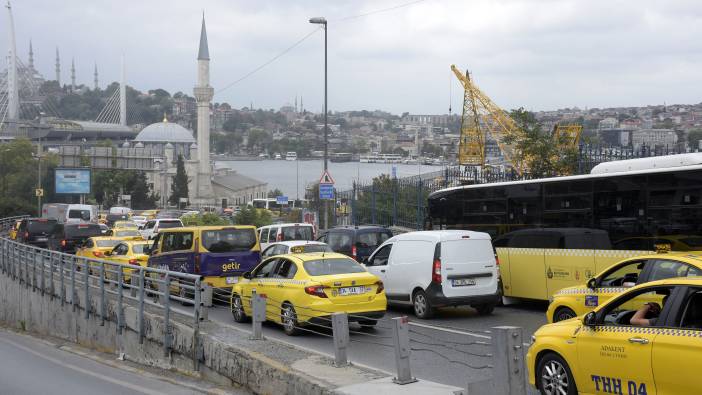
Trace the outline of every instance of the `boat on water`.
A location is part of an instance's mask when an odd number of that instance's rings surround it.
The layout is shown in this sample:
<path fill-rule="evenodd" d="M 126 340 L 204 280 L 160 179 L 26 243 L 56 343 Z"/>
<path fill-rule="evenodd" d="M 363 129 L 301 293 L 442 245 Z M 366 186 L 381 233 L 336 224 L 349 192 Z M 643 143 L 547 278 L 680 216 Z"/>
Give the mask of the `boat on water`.
<path fill-rule="evenodd" d="M 277 153 L 274 155 L 274 159 L 277 160 L 281 160 L 282 158 L 281 154 Z"/>
<path fill-rule="evenodd" d="M 372 153 L 372 154 L 360 156 L 359 161 L 362 163 L 402 163 L 402 156 L 397 154 L 388 154 Z"/>
<path fill-rule="evenodd" d="M 335 163 L 346 162 L 351 162 L 353 159 L 353 154 L 351 153 L 347 153 L 337 152 L 339 153 L 335 153 L 331 154 L 330 158 L 331 162 L 337 162 Z"/>
<path fill-rule="evenodd" d="M 297 153 L 295 152 L 287 152 L 285 158 L 286 161 L 295 161 L 299 158 L 297 158 Z"/>

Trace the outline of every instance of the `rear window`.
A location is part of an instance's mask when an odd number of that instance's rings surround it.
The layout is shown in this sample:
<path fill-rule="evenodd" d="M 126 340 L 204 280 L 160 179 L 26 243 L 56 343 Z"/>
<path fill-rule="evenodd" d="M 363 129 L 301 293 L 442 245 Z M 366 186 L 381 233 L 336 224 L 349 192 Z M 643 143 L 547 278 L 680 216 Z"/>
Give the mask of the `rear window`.
<path fill-rule="evenodd" d="M 441 241 L 441 257 L 443 262 L 448 263 L 488 262 L 494 262 L 494 252 L 490 240 L 482 239 L 463 239 L 461 240 Z"/>
<path fill-rule="evenodd" d="M 182 223 L 178 220 L 175 220 L 171 221 L 159 221 L 159 228 L 164 229 L 172 228 L 183 227 Z"/>
<path fill-rule="evenodd" d="M 232 229 L 212 230 L 202 231 L 202 243 L 205 248 L 211 252 L 221 252 L 244 251 L 249 250 L 256 245 L 256 234 L 254 229 Z"/>
<path fill-rule="evenodd" d="M 71 219 L 78 219 L 85 220 L 87 221 L 91 219 L 91 214 L 90 210 L 80 210 L 72 209 L 74 210 L 69 210 L 68 214 L 68 218 Z"/>
<path fill-rule="evenodd" d="M 27 227 L 27 231 L 31 233 L 50 233 L 58 221 L 54 220 L 35 220 L 33 221 L 29 221 Z"/>
<path fill-rule="evenodd" d="M 144 246 L 145 248 L 146 244 L 135 244 L 133 245 L 132 246 L 132 250 L 134 254 L 143 254 L 144 252 Z"/>
<path fill-rule="evenodd" d="M 308 261 L 303 263 L 303 266 L 306 272 L 311 276 L 319 276 L 340 274 L 357 273 L 364 272 L 365 270 L 362 266 L 355 261 L 349 258 L 334 258 L 332 259 L 324 259 Z"/>
<path fill-rule="evenodd" d="M 360 247 L 373 248 L 373 249 L 378 246 L 391 237 L 388 233 L 384 232 L 364 232 L 357 235 L 357 243 Z"/>
<path fill-rule="evenodd" d="M 117 237 L 123 237 L 138 236 L 142 235 L 136 230 L 119 230 L 114 232 L 114 236 Z"/>
<path fill-rule="evenodd" d="M 120 240 L 97 240 L 96 243 L 97 247 L 113 247 L 119 244 Z"/>
<path fill-rule="evenodd" d="M 95 224 L 86 224 L 84 225 L 67 225 L 64 227 L 66 236 L 69 237 L 87 237 L 99 235 L 101 234 L 101 230 L 99 226 Z"/>
<path fill-rule="evenodd" d="M 332 232 L 327 234 L 327 244 L 335 251 L 351 251 L 353 242 L 352 237 L 349 233 L 340 233 Z"/>
<path fill-rule="evenodd" d="M 313 240 L 312 227 L 308 226 L 289 226 L 287 227 L 282 227 L 281 230 L 283 237 L 283 241 L 298 240 Z"/>

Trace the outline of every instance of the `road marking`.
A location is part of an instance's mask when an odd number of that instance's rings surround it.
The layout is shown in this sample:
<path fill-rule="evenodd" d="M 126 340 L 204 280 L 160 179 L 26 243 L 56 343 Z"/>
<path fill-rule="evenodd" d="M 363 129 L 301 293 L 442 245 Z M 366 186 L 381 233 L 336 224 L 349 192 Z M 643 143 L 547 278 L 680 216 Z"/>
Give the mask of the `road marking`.
<path fill-rule="evenodd" d="M 415 326 L 430 329 L 451 333 L 471 336 L 484 339 L 491 339 L 491 337 L 486 335 L 482 335 L 464 331 L 453 329 L 451 329 L 424 324 L 419 323 L 410 321 L 409 324 Z"/>
<path fill-rule="evenodd" d="M 133 391 L 148 395 L 168 395 L 165 393 L 146 389 L 139 386 L 101 375 L 79 367 L 74 365 L 68 364 L 63 361 L 44 355 L 38 352 L 7 339 L 0 338 L 0 340 L 10 345 L 60 366 L 79 372 L 122 387 L 127 388 Z"/>

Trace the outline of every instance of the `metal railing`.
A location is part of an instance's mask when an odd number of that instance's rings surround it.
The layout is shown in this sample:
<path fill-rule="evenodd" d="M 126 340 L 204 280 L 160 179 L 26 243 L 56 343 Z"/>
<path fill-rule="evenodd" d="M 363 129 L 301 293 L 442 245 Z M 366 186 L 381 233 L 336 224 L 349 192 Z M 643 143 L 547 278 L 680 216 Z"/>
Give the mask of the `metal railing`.
<path fill-rule="evenodd" d="M 162 341 L 165 356 L 171 351 L 173 342 L 172 323 L 173 318 L 193 327 L 193 361 L 196 370 L 199 362 L 199 327 L 204 313 L 202 299 L 204 291 L 200 276 L 137 265 L 123 264 L 102 259 L 95 259 L 68 254 L 17 242 L 5 237 L 5 233 L 16 221 L 27 216 L 21 216 L 0 219 L 0 269 L 2 274 L 20 282 L 24 286 L 52 298 L 60 299 L 61 304 L 71 305 L 74 312 L 82 308 L 86 319 L 92 316 L 99 319 L 103 326 L 106 321 L 115 320 L 118 335 L 126 328 L 124 309 L 129 306 L 137 310 L 137 330 L 141 344 L 145 339 L 145 311 L 163 319 Z M 107 306 L 110 300 L 116 303 L 116 314 L 109 314 Z M 180 302 L 181 306 L 173 306 L 174 302 Z"/>

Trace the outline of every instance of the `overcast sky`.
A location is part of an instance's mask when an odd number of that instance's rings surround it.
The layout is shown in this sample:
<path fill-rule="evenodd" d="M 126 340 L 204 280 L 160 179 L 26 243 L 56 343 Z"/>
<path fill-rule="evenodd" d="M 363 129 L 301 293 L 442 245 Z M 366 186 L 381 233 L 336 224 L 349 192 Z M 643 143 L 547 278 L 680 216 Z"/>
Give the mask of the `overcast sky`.
<path fill-rule="evenodd" d="M 33 41 L 36 67 L 47 79 L 54 79 L 54 52 L 58 45 L 61 55 L 63 84 L 70 80 L 70 60 L 75 57 L 78 82 L 92 86 L 93 65 L 97 61 L 101 86 L 118 79 L 120 53 L 126 55 L 128 84 L 140 90 L 163 88 L 173 93 L 179 90 L 191 94 L 196 77 L 196 59 L 202 9 L 206 16 L 211 60 L 211 84 L 216 90 L 215 101 L 240 106 L 274 108 L 293 103 L 296 95 L 301 96 L 307 109 L 320 112 L 323 102 L 323 31 L 318 31 L 280 59 L 223 92 L 219 90 L 269 60 L 316 28 L 307 22 L 311 16 L 325 16 L 329 21 L 329 109 L 334 111 L 380 109 L 397 113 L 447 113 L 450 99 L 455 113 L 461 111 L 462 89 L 448 67 L 469 68 L 477 85 L 501 107 L 545 110 L 572 107 L 634 106 L 652 104 L 699 103 L 702 90 L 702 1 L 696 0 L 426 0 L 398 9 L 350 19 L 345 18 L 406 3 L 411 0 L 255 0 L 120 0 L 13 0 L 19 57 L 26 63 L 29 39 Z M 6 15 L 2 17 L 3 36 L 7 37 Z M 7 51 L 7 39 L 2 39 L 0 50 Z"/>

